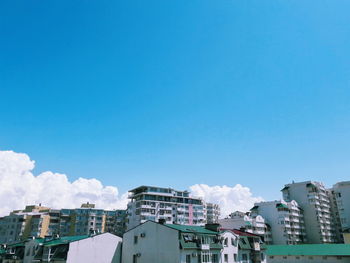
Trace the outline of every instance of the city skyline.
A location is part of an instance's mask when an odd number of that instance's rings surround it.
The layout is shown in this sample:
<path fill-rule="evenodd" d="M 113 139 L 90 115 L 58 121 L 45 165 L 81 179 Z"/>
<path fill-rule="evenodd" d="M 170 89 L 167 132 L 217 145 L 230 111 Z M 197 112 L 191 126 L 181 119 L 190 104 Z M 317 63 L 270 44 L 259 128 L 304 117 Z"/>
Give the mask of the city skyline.
<path fill-rule="evenodd" d="M 0 149 L 26 154 L 36 162 L 34 170 L 28 170 L 36 176 L 48 171 L 67 175 L 69 190 L 73 182 L 95 182 L 98 191 L 110 191 L 104 186 L 117 186 L 120 195 L 139 185 L 156 185 L 184 190 L 198 184 L 207 185 L 209 194 L 220 189 L 224 197 L 236 192 L 233 188 L 238 184 L 249 189 L 247 196 L 269 200 L 280 198 L 280 187 L 290 181 L 320 180 L 330 187 L 333 182 L 346 181 L 350 170 L 348 159 L 350 152 L 349 60 L 350 28 L 348 12 L 350 3 L 346 1 L 316 3 L 312 2 L 254 1 L 249 5 L 242 1 L 179 1 L 168 3 L 161 1 L 106 1 L 92 2 L 68 1 L 37 3 L 20 0 L 0 3 L 0 33 L 3 39 L 0 43 Z M 86 181 L 94 178 L 98 181 Z"/>

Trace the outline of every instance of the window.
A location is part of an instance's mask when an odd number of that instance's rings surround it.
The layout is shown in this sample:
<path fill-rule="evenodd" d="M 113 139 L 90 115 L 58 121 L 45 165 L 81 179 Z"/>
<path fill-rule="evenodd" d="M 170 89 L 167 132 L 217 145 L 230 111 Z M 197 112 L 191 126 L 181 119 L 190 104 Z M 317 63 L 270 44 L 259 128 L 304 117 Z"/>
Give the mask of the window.
<path fill-rule="evenodd" d="M 228 254 L 224 254 L 224 262 L 228 262 Z"/>
<path fill-rule="evenodd" d="M 133 263 L 137 263 L 137 255 L 133 255 Z"/>
<path fill-rule="evenodd" d="M 219 262 L 218 257 L 219 259 L 218 254 L 212 254 L 212 263 L 218 263 Z"/>
<path fill-rule="evenodd" d="M 228 244 L 228 238 L 225 238 L 224 242 L 224 246 L 226 246 L 227 248 Z"/>
<path fill-rule="evenodd" d="M 261 253 L 261 261 L 264 261 L 265 259 L 265 257 L 264 253 Z"/>
<path fill-rule="evenodd" d="M 189 254 L 187 255 L 186 256 L 186 263 L 191 263 L 191 255 Z"/>
<path fill-rule="evenodd" d="M 237 261 L 237 254 L 233 254 L 234 260 L 236 263 Z"/>
<path fill-rule="evenodd" d="M 138 236 L 134 236 L 134 244 L 137 244 L 138 242 Z"/>
<path fill-rule="evenodd" d="M 248 258 L 247 254 L 242 254 L 242 260 L 248 260 Z"/>

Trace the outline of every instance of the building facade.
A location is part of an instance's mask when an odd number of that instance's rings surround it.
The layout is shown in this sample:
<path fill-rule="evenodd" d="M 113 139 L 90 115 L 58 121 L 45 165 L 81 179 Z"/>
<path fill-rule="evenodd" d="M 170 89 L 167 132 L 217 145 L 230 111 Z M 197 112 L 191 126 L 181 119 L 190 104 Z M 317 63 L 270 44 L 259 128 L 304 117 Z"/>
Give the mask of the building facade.
<path fill-rule="evenodd" d="M 200 198 L 191 197 L 187 191 L 178 191 L 170 188 L 166 188 L 146 186 L 141 186 L 130 191 L 129 191 L 130 202 L 128 203 L 127 214 L 127 229 L 130 229 L 149 220 L 157 222 L 160 220 L 164 220 L 168 224 L 204 225 L 206 221 L 205 214 L 204 201 Z"/>
<path fill-rule="evenodd" d="M 255 214 L 252 216 L 250 212 L 243 212 L 237 211 L 230 214 L 229 217 L 223 219 L 219 219 L 219 223 L 222 228 L 229 229 L 238 229 L 250 233 L 260 236 L 262 240 L 265 244 L 272 244 L 271 227 L 266 223 L 264 218 L 260 215 Z"/>
<path fill-rule="evenodd" d="M 222 247 L 219 236 L 219 232 L 213 231 L 200 226 L 195 226 L 171 224 L 163 224 L 152 221 L 147 221 L 127 231 L 123 236 L 122 261 L 124 263 L 175 263 L 196 263 L 200 262 L 211 263 L 217 263 L 221 262 L 221 251 Z"/>
<path fill-rule="evenodd" d="M 305 223 L 307 239 L 309 243 L 319 244 L 320 243 L 333 243 L 337 241 L 335 227 L 332 223 L 331 218 L 331 200 L 328 192 L 322 183 L 311 181 L 301 182 L 288 184 L 281 190 L 283 194 L 283 199 L 288 202 L 294 200 L 296 201 L 303 211 Z"/>
<path fill-rule="evenodd" d="M 45 207 L 32 205 L 34 206 L 28 206 L 23 210 L 16 210 L 10 213 L 10 215 L 0 218 L 0 243 L 9 243 L 24 240 L 30 237 L 44 237 L 50 235 L 56 234 L 58 230 L 59 211 Z"/>
<path fill-rule="evenodd" d="M 336 231 L 339 237 L 337 237 L 342 239 L 344 234 L 350 234 L 350 181 L 346 181 L 344 182 L 340 182 L 335 184 L 330 190 L 333 203 L 333 218 L 335 219 Z"/>
<path fill-rule="evenodd" d="M 256 203 L 251 210 L 251 215 L 256 216 L 261 215 L 265 219 L 267 224 L 271 227 L 271 235 L 273 244 L 297 244 L 304 243 L 307 241 L 306 237 L 303 213 L 299 206 L 297 202 L 293 200 L 290 202 L 288 202 L 281 200 L 279 201 L 273 201 Z"/>
<path fill-rule="evenodd" d="M 209 203 L 205 203 L 204 205 L 205 209 L 205 213 L 206 223 L 212 224 L 214 223 L 218 223 L 219 218 L 220 214 L 220 208 L 218 204 Z"/>
<path fill-rule="evenodd" d="M 42 262 L 65 263 L 121 263 L 121 250 L 122 238 L 121 238 L 109 233 L 104 233 L 99 235 L 87 236 L 89 235 L 63 237 L 41 238 L 36 238 L 19 243 L 14 243 L 7 246 L 3 255 L 2 263 L 23 263 Z"/>
<path fill-rule="evenodd" d="M 221 263 L 266 263 L 266 257 L 265 250 L 261 246 L 261 240 L 260 236 L 238 230 L 234 230 L 222 229 L 220 234 L 223 246 L 223 249 L 221 253 Z"/>
<path fill-rule="evenodd" d="M 28 239 L 30 237 L 40 238 L 56 236 L 56 235 L 65 236 L 87 235 L 108 232 L 120 236 L 125 232 L 126 222 L 126 210 L 114 210 L 112 211 L 100 209 L 96 209 L 93 204 L 85 203 L 80 208 L 72 209 L 63 209 L 59 210 L 41 206 L 28 206 L 23 210 L 16 210 L 10 213 L 10 215 L 0 218 L 0 244 L 7 243 L 11 243 Z"/>

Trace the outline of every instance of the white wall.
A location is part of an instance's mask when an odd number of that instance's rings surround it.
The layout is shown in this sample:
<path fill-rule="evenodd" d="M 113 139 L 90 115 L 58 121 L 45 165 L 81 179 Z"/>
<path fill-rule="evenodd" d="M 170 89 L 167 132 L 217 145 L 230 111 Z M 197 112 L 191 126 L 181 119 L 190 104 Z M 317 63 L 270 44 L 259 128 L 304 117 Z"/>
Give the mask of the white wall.
<path fill-rule="evenodd" d="M 226 231 L 220 235 L 223 240 L 228 239 L 227 240 L 227 244 L 226 246 L 224 240 L 223 243 L 223 249 L 221 253 L 221 262 L 224 263 L 233 263 L 240 262 L 237 260 L 236 262 L 234 259 L 234 254 L 236 254 L 238 260 L 238 250 L 239 236 L 229 231 Z M 224 258 L 225 253 L 228 257 L 228 261 L 225 261 L 225 256 Z M 234 241 L 234 245 L 232 245 L 231 239 L 235 240 Z"/>
<path fill-rule="evenodd" d="M 69 244 L 69 249 L 66 263 L 110 263 L 112 262 L 119 263 L 118 256 L 120 257 L 120 247 L 123 240 L 119 237 L 109 233 L 106 233 L 98 235 L 89 238 L 73 242 Z"/>
<path fill-rule="evenodd" d="M 148 221 L 126 232 L 123 236 L 122 263 L 133 263 L 133 255 L 140 253 L 140 255 L 137 259 L 137 263 L 180 263 L 180 253 L 178 235 L 178 231 L 157 223 L 150 221 Z M 134 236 L 138 236 L 138 241 L 134 245 Z M 141 237 L 141 234 L 145 234 L 145 237 Z"/>

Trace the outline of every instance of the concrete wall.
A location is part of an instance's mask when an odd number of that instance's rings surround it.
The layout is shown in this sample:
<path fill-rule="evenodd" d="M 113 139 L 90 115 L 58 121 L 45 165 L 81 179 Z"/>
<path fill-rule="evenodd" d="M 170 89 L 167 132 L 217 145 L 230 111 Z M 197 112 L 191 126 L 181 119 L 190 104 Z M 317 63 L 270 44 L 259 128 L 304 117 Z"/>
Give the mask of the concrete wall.
<path fill-rule="evenodd" d="M 120 248 L 122 240 L 121 238 L 116 236 L 109 233 L 105 233 L 88 238 L 70 243 L 67 258 L 67 263 L 111 263 L 113 259 L 115 263 L 120 263 Z"/>
<path fill-rule="evenodd" d="M 157 223 L 150 221 L 148 221 L 126 232 L 123 236 L 122 263 L 133 263 L 133 256 L 139 254 L 137 258 L 137 263 L 177 263 L 181 262 L 178 235 L 178 231 Z M 134 243 L 134 237 L 137 236 L 137 244 Z M 141 233 L 145 235 L 145 237 L 141 237 Z"/>

